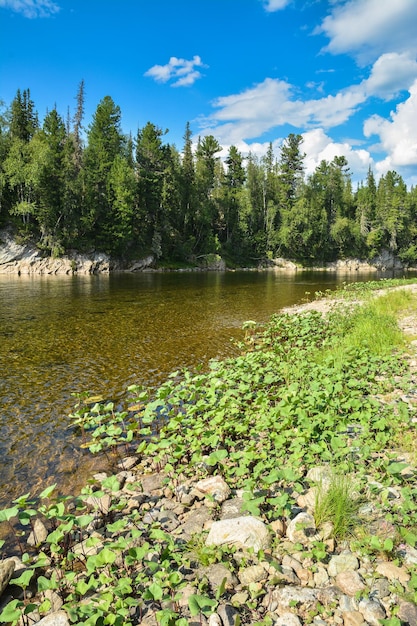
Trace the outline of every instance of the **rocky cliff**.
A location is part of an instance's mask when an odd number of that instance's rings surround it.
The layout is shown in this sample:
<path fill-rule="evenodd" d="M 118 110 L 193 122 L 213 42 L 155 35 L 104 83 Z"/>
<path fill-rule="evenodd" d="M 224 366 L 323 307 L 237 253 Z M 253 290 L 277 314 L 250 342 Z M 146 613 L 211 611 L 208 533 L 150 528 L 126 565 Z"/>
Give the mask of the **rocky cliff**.
<path fill-rule="evenodd" d="M 35 275 L 65 275 L 78 274 L 83 275 L 105 273 L 116 270 L 140 271 L 153 265 L 154 259 L 151 255 L 143 259 L 132 262 L 128 267 L 119 261 L 113 261 L 107 254 L 95 252 L 88 254 L 81 254 L 75 251 L 70 252 L 66 255 L 58 258 L 47 256 L 31 244 L 23 243 L 18 243 L 9 230 L 2 230 L 0 234 L 0 274 Z"/>

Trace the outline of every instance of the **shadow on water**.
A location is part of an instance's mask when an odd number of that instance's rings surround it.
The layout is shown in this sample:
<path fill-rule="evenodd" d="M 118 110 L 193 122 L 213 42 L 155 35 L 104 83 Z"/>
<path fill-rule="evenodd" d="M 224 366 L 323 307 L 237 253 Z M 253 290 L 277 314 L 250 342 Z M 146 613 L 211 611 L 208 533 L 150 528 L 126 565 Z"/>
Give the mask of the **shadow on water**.
<path fill-rule="evenodd" d="M 152 273 L 75 277 L 0 277 L 0 397 L 2 417 L 0 429 L 0 506 L 7 506 L 15 498 L 29 491 L 34 495 L 51 482 L 58 482 L 62 491 L 78 490 L 88 477 L 104 463 L 80 448 L 80 438 L 71 427 L 68 416 L 74 405 L 73 393 L 85 391 L 116 400 L 122 396 L 129 384 L 156 387 L 173 370 L 205 364 L 212 358 L 232 356 L 235 351 L 233 340 L 240 338 L 242 323 L 250 318 L 262 323 L 280 309 L 314 296 L 314 292 L 334 289 L 344 281 L 375 279 L 375 274 L 344 276 L 314 272 L 291 274 L 276 272 L 184 273 Z"/>

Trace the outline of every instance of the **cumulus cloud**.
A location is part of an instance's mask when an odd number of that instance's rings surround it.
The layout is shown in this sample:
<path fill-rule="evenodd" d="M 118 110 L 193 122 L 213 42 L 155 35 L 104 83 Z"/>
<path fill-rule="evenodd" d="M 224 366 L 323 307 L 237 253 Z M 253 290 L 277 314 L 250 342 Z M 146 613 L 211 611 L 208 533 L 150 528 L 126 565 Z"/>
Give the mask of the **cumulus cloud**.
<path fill-rule="evenodd" d="M 385 119 L 378 115 L 374 115 L 367 119 L 364 124 L 364 133 L 365 137 L 378 136 L 380 143 L 380 149 L 388 154 L 386 158 L 378 164 L 377 168 L 380 173 L 403 166 L 417 165 L 417 128 L 415 122 L 417 118 L 417 79 L 413 84 L 409 91 L 409 97 L 403 102 L 397 105 L 396 110 L 390 113 L 390 119 Z"/>
<path fill-rule="evenodd" d="M 264 5 L 265 10 L 268 12 L 273 12 L 284 9 L 288 4 L 289 4 L 290 0 L 262 0 Z"/>
<path fill-rule="evenodd" d="M 172 87 L 190 86 L 198 79 L 202 76 L 201 72 L 194 68 L 199 67 L 207 67 L 202 62 L 200 56 L 195 55 L 192 60 L 188 60 L 171 56 L 168 63 L 164 65 L 155 65 L 146 71 L 144 75 L 153 78 L 156 82 L 163 83 L 171 82 Z"/>
<path fill-rule="evenodd" d="M 263 81 L 239 93 L 217 98 L 212 104 L 215 110 L 209 117 L 199 119 L 202 127 L 207 127 L 218 136 L 219 140 L 232 145 L 242 139 L 254 139 L 275 128 L 289 124 L 297 129 L 307 130 L 317 127 L 327 129 L 339 126 L 348 120 L 372 97 L 390 100 L 403 91 L 407 91 L 417 78 L 417 62 L 409 53 L 386 53 L 379 57 L 370 70 L 369 77 L 357 84 L 342 89 L 336 93 L 316 98 L 300 98 L 295 88 L 287 82 L 279 79 L 267 78 Z"/>
<path fill-rule="evenodd" d="M 303 143 L 301 147 L 306 156 L 304 161 L 305 167 L 305 173 L 307 176 L 313 173 L 322 160 L 331 161 L 337 156 L 345 156 L 348 162 L 351 172 L 354 174 L 356 182 L 365 179 L 369 166 L 373 167 L 373 159 L 368 151 L 360 148 L 354 149 L 351 142 L 335 142 L 326 134 L 322 128 L 318 128 L 313 130 L 303 133 Z"/>
<path fill-rule="evenodd" d="M 234 144 L 239 138 L 249 139 L 256 138 L 273 128 L 289 124 L 297 128 L 304 128 L 316 125 L 328 128 L 339 125 L 348 119 L 365 98 L 364 88 L 355 87 L 343 90 L 336 94 L 317 99 L 304 100 L 297 98 L 291 85 L 278 79 L 267 78 L 261 83 L 240 93 L 216 99 L 212 105 L 218 109 L 205 123 L 214 130 L 221 140 Z"/>
<path fill-rule="evenodd" d="M 60 8 L 56 3 L 51 0 L 0 0 L 0 8 L 5 8 L 21 14 L 25 17 L 31 19 L 41 17 L 48 17 L 59 12 Z"/>
<path fill-rule="evenodd" d="M 387 53 L 380 56 L 374 64 L 371 71 L 369 78 L 364 82 L 364 86 L 368 95 L 373 95 L 388 100 L 396 96 L 400 91 L 407 90 L 413 82 L 417 76 L 417 63 L 415 58 L 409 53 Z"/>
<path fill-rule="evenodd" d="M 353 54 L 359 60 L 365 63 L 372 61 L 386 51 L 404 52 L 408 50 L 417 50 L 417 41 L 415 35 L 415 25 L 417 21 L 417 3 L 413 0 L 350 0 L 345 3 L 336 5 L 331 12 L 323 21 L 320 27 L 316 29 L 315 33 L 323 33 L 331 40 L 324 50 L 334 54 L 346 53 Z"/>

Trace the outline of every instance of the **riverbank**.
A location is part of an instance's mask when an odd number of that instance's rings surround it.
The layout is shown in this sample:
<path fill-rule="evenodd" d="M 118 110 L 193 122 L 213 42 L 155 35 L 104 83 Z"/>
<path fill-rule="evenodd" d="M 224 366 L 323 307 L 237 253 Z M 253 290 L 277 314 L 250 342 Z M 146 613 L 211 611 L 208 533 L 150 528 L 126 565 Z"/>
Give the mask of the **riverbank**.
<path fill-rule="evenodd" d="M 415 284 L 365 301 L 370 287 L 344 289 L 338 304 L 328 298 L 316 305 L 327 310 L 326 316 L 310 308 L 276 316 L 263 329 L 248 321 L 240 357 L 212 364 L 209 373 L 172 376 L 150 402 L 145 393 L 133 388 L 129 415 L 118 415 L 113 406 L 81 405 L 73 418 L 86 433 L 86 445 L 111 451 L 120 441 L 142 440 L 135 456 L 113 458 L 118 466 L 113 474 L 99 474 L 78 498 L 55 501 L 49 489 L 34 507 L 24 498 L 1 517 L 31 519 L 35 534 L 24 533 L 32 551 L 37 545 L 36 570 L 18 563 L 18 584 L 27 590 L 24 598 L 15 583 L 6 589 L 7 615 L 19 616 L 23 606 L 38 605 L 33 621 L 52 609 L 47 623 L 96 623 L 100 614 L 107 624 L 204 624 L 230 626 L 238 623 L 288 626 L 310 624 L 378 624 L 386 618 L 392 626 L 416 623 L 417 508 L 415 501 L 416 482 L 415 429 L 417 366 L 415 339 L 417 335 Z M 406 340 L 394 320 L 410 335 Z M 11 572 L 10 560 L 0 569 Z"/>
<path fill-rule="evenodd" d="M 57 258 L 46 256 L 36 247 L 29 243 L 19 243 L 8 229 L 0 231 L 0 274 L 10 275 L 27 276 L 107 274 L 113 272 L 172 271 L 172 269 L 159 267 L 153 254 L 143 258 L 127 262 L 117 259 L 113 259 L 107 254 L 95 251 L 88 254 L 82 254 L 76 251 L 72 251 L 67 254 Z M 403 271 L 407 269 L 400 259 L 388 251 L 384 251 L 371 260 L 352 259 L 343 259 L 305 268 L 293 261 L 281 258 L 259 261 L 258 265 L 245 269 L 258 270 L 273 269 L 278 271 L 295 272 L 304 269 L 319 270 L 344 273 Z M 217 253 L 199 256 L 195 261 L 195 265 L 177 269 L 177 271 L 225 271 L 229 269 L 225 261 Z"/>

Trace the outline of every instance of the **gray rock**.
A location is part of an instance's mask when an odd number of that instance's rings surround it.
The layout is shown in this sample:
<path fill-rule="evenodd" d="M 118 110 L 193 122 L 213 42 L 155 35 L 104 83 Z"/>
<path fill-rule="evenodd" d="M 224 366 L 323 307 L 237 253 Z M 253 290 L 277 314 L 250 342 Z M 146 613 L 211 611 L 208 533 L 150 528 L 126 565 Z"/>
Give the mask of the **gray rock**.
<path fill-rule="evenodd" d="M 242 507 L 244 502 L 243 498 L 239 498 L 235 498 L 229 499 L 223 502 L 221 509 L 220 519 L 230 519 L 242 516 Z"/>
<path fill-rule="evenodd" d="M 359 563 L 357 557 L 351 553 L 347 552 L 339 555 L 333 556 L 330 560 L 328 567 L 328 573 L 330 577 L 335 577 L 342 572 L 353 571 L 359 569 Z"/>
<path fill-rule="evenodd" d="M 217 612 L 220 617 L 222 621 L 223 626 L 235 626 L 236 618 L 238 614 L 238 610 L 230 604 L 222 604 L 217 607 Z"/>
<path fill-rule="evenodd" d="M 317 566 L 317 570 L 314 574 L 313 578 L 315 587 L 323 587 L 328 584 L 329 580 L 329 579 L 326 568 L 322 566 Z"/>
<path fill-rule="evenodd" d="M 212 496 L 216 502 L 222 503 L 228 498 L 231 492 L 229 487 L 221 476 L 216 475 L 201 480 L 196 483 L 195 486 L 196 489 L 204 494 Z"/>
<path fill-rule="evenodd" d="M 316 532 L 316 528 L 314 518 L 311 514 L 303 512 L 297 515 L 294 519 L 292 519 L 288 525 L 286 534 L 288 539 L 293 543 L 300 543 L 304 545 L 308 544 L 312 539 Z"/>
<path fill-rule="evenodd" d="M 195 510 L 191 510 L 187 515 L 186 519 L 174 532 L 185 537 L 185 538 L 189 538 L 194 534 L 202 532 L 206 523 L 207 522 L 212 519 L 212 513 L 210 509 L 204 506 L 200 508 Z"/>
<path fill-rule="evenodd" d="M 49 614 L 38 622 L 37 622 L 35 626 L 69 626 L 70 623 L 67 615 L 65 611 L 58 611 L 53 613 Z"/>
<path fill-rule="evenodd" d="M 165 474 L 161 473 L 154 474 L 145 474 L 140 478 L 140 482 L 142 486 L 143 491 L 145 494 L 149 494 L 162 488 L 164 484 Z"/>
<path fill-rule="evenodd" d="M 36 519 L 34 523 L 33 529 L 29 535 L 27 540 L 27 544 L 31 546 L 36 546 L 44 542 L 48 535 L 48 531 L 43 523 L 40 519 Z"/>
<path fill-rule="evenodd" d="M 214 590 L 218 589 L 222 584 L 224 579 L 226 578 L 226 589 L 231 590 L 238 584 L 238 580 L 236 577 L 227 567 L 220 563 L 217 563 L 200 569 L 200 573 L 206 576 L 211 586 Z"/>
<path fill-rule="evenodd" d="M 412 602 L 405 601 L 401 601 L 399 607 L 397 616 L 401 621 L 409 626 L 417 626 L 417 605 Z"/>
<path fill-rule="evenodd" d="M 380 626 L 380 620 L 385 619 L 386 617 L 386 613 L 384 608 L 379 601 L 375 600 L 364 599 L 359 602 L 359 611 L 363 616 L 365 621 L 369 623 L 372 626 Z"/>
<path fill-rule="evenodd" d="M 267 579 L 267 573 L 264 567 L 260 565 L 253 565 L 248 567 L 241 571 L 238 575 L 240 583 L 244 586 L 248 586 L 251 582 L 258 582 Z"/>
<path fill-rule="evenodd" d="M 381 578 L 376 580 L 375 580 L 371 588 L 370 595 L 379 599 L 388 597 L 391 594 L 389 582 L 386 578 Z"/>
<path fill-rule="evenodd" d="M 15 563 L 13 559 L 7 559 L 0 562 L 0 596 L 6 588 L 15 569 Z"/>
<path fill-rule="evenodd" d="M 358 601 L 353 597 L 352 597 L 345 595 L 341 595 L 340 599 L 339 600 L 339 608 L 342 613 L 347 612 L 357 612 L 358 610 Z"/>
<path fill-rule="evenodd" d="M 294 606 L 302 606 L 307 609 L 313 606 L 317 600 L 317 594 L 315 590 L 298 586 L 285 586 L 283 587 L 275 588 L 270 594 L 266 596 L 265 601 L 267 610 L 271 612 L 282 611 L 283 609 L 287 609 Z"/>
<path fill-rule="evenodd" d="M 251 516 L 244 516 L 237 518 L 222 520 L 213 523 L 206 541 L 206 545 L 238 544 L 247 548 L 253 548 L 255 552 L 269 548 L 271 541 L 271 537 L 267 527 L 262 521 Z"/>

